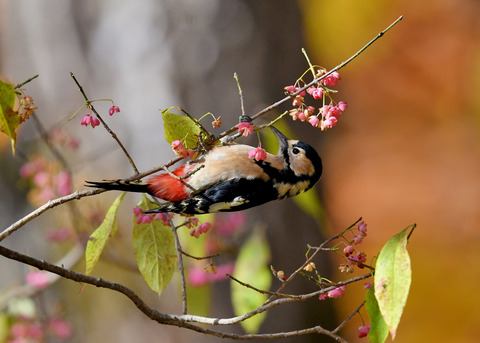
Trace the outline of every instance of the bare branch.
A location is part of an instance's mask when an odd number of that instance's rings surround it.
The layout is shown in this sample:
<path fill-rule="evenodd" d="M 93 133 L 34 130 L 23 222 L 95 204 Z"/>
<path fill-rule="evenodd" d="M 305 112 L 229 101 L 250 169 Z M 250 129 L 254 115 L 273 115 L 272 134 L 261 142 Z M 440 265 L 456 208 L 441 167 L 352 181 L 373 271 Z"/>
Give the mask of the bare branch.
<path fill-rule="evenodd" d="M 105 190 L 101 189 L 93 189 L 86 191 L 77 191 L 66 196 L 51 200 L 46 203 L 35 210 L 31 212 L 16 222 L 11 225 L 0 233 L 0 242 L 27 223 L 39 216 L 46 211 L 57 206 L 70 201 L 74 200 L 78 200 L 84 197 L 91 196 L 105 192 Z"/>

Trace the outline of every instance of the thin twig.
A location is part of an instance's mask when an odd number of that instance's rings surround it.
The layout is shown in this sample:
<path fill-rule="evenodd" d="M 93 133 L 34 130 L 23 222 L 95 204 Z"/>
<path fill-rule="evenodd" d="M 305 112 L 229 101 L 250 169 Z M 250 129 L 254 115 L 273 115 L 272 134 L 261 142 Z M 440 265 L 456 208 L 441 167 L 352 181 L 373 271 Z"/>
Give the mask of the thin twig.
<path fill-rule="evenodd" d="M 107 131 L 113 138 L 117 143 L 124 153 L 133 169 L 135 174 L 139 174 L 139 172 L 133 160 L 124 146 L 118 138 L 116 134 L 112 131 L 106 123 L 98 113 L 91 103 L 92 103 L 88 98 L 82 87 L 72 72 L 70 74 L 79 89 L 80 92 L 83 96 L 88 106 L 96 116 L 102 124 Z"/>
<path fill-rule="evenodd" d="M 93 189 L 86 191 L 76 191 L 66 196 L 51 200 L 46 203 L 17 221 L 0 233 L 0 242 L 17 230 L 46 211 L 57 206 L 68 202 L 74 200 L 78 200 L 84 197 L 91 196 L 105 192 L 107 190 L 99 189 Z"/>
<path fill-rule="evenodd" d="M 238 89 L 240 99 L 241 111 L 242 116 L 245 116 L 245 111 L 244 102 L 243 91 L 240 84 L 238 76 L 238 75 L 235 71 L 234 76 L 234 78 L 236 82 Z"/>
<path fill-rule="evenodd" d="M 335 329 L 331 332 L 336 333 L 343 328 L 346 324 L 355 314 L 359 312 L 361 308 L 365 305 L 365 300 L 348 316 L 347 316 L 345 320 L 335 328 Z"/>
<path fill-rule="evenodd" d="M 38 74 L 28 79 L 22 83 L 18 84 L 14 87 L 14 89 L 18 89 L 22 87 L 26 84 L 37 78 L 39 76 Z"/>
<path fill-rule="evenodd" d="M 362 218 L 361 217 L 346 229 L 339 233 L 333 236 L 324 242 L 318 247 L 312 248 L 314 247 L 309 248 L 315 250 L 313 254 L 295 271 L 285 280 L 277 290 L 276 292 L 279 293 L 286 287 L 289 282 L 290 282 L 313 260 L 320 251 L 322 251 L 325 246 L 326 245 L 332 241 L 339 238 L 342 235 L 348 230 L 350 229 L 359 222 Z M 266 303 L 267 303 L 271 301 L 276 297 L 272 297 L 268 299 Z"/>
<path fill-rule="evenodd" d="M 33 286 L 29 284 L 25 284 L 21 286 L 16 286 L 10 290 L 0 295 L 0 311 L 4 310 L 10 300 L 17 297 L 22 297 L 31 296 L 37 293 L 43 289 Z M 55 264 L 62 265 L 64 268 L 68 269 L 75 265 L 84 254 L 84 249 L 81 244 L 77 243 Z M 48 273 L 46 276 L 49 286 L 59 280 L 61 276 L 57 274 Z"/>
<path fill-rule="evenodd" d="M 201 260 L 210 259 L 216 257 L 220 255 L 220 253 L 218 253 L 201 257 L 194 256 L 182 250 L 182 254 L 190 258 L 197 260 Z M 178 227 L 175 228 L 178 229 Z"/>
<path fill-rule="evenodd" d="M 233 276 L 229 274 L 226 274 L 229 278 L 243 286 L 247 288 L 254 290 L 259 293 L 263 294 L 272 295 L 276 296 L 280 298 L 287 298 L 300 299 L 302 298 L 296 295 L 292 295 L 274 292 L 262 290 L 255 287 L 249 284 L 243 282 L 239 280 Z"/>
<path fill-rule="evenodd" d="M 306 90 L 306 89 L 322 80 L 334 72 L 340 70 L 348 64 L 362 53 L 377 40 L 382 37 L 385 33 L 398 23 L 398 22 L 404 18 L 401 16 L 385 29 L 382 31 L 374 38 L 349 58 L 332 69 L 326 73 L 317 78 L 313 79 L 311 82 L 300 88 L 295 92 L 267 107 L 252 116 L 250 116 L 251 120 L 255 120 L 286 102 L 289 101 L 297 95 Z M 227 130 L 220 134 L 217 138 L 220 139 L 238 130 L 238 124 L 233 127 Z"/>
<path fill-rule="evenodd" d="M 166 215 L 166 217 L 172 230 L 174 235 L 175 243 L 177 254 L 178 261 L 181 280 L 182 296 L 182 302 L 183 306 L 182 307 L 183 311 L 182 312 L 183 314 L 187 314 L 187 301 L 186 282 L 184 268 L 182 253 L 182 249 L 180 243 L 178 235 L 177 230 L 170 216 Z"/>

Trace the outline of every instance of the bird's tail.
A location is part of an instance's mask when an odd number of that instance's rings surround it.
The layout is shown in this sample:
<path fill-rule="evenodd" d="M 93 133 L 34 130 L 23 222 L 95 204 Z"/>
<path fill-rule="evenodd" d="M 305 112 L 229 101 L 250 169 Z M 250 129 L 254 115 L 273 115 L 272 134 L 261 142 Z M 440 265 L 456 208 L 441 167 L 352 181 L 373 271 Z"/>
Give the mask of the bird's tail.
<path fill-rule="evenodd" d="M 84 181 L 86 182 L 85 186 L 89 187 L 98 188 L 109 190 L 117 190 L 122 191 L 133 192 L 146 193 L 151 194 L 148 188 L 148 184 L 140 181 L 124 181 L 119 179 L 117 180 L 90 181 Z"/>

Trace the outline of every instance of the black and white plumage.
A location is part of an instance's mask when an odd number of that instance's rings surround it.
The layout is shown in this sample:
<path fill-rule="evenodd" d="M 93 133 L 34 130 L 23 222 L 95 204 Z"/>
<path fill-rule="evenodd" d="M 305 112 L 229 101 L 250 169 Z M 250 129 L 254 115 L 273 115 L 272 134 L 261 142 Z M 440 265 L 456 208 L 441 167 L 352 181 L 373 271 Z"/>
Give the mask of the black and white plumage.
<path fill-rule="evenodd" d="M 87 186 L 105 189 L 148 193 L 169 202 L 145 213 L 170 212 L 188 214 L 199 214 L 217 212 L 239 211 L 260 205 L 270 201 L 294 196 L 311 188 L 319 179 L 322 173 L 322 161 L 316 151 L 309 144 L 296 140 L 289 140 L 279 131 L 275 127 L 270 127 L 279 141 L 279 151 L 278 155 L 267 154 L 266 160 L 257 161 L 248 157 L 248 151 L 255 148 L 247 145 L 236 144 L 214 147 L 200 160 L 179 167 L 171 174 L 161 174 L 152 177 L 145 182 L 125 182 L 120 180 L 114 181 L 91 182 L 87 181 Z"/>

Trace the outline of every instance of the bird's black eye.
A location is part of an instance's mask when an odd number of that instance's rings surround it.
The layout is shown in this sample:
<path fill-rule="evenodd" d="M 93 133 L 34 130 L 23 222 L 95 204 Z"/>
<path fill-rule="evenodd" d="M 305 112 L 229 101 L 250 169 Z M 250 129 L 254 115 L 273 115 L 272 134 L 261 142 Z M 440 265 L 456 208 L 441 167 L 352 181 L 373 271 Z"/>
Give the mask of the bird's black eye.
<path fill-rule="evenodd" d="M 296 155 L 301 151 L 297 148 L 293 148 L 292 151 L 293 154 Z"/>

